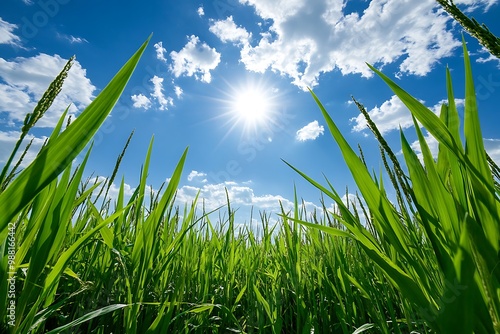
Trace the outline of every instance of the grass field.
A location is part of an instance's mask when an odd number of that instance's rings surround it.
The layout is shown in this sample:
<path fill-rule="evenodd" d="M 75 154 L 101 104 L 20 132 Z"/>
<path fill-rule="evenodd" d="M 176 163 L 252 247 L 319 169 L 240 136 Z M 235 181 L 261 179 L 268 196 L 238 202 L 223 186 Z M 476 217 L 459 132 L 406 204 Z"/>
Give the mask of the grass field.
<path fill-rule="evenodd" d="M 339 193 L 326 181 L 318 182 L 301 173 L 300 166 L 290 166 L 337 204 L 334 210 L 324 208 L 323 212 L 307 212 L 295 196 L 295 210 L 282 212 L 277 224 L 271 224 L 269 216 L 263 213 L 258 217 L 262 227 L 255 229 L 235 227 L 235 214 L 229 199 L 220 220 L 213 221 L 206 211 L 201 213 L 196 202 L 183 207 L 173 205 L 187 154 L 187 148 L 170 178 L 155 196 L 148 196 L 146 183 L 153 142 L 145 154 L 140 183 L 132 197 L 125 200 L 123 179 L 118 197 L 114 200 L 108 194 L 122 156 L 105 184 L 95 184 L 83 178 L 90 148 L 81 164 L 73 166 L 72 161 L 88 144 L 118 99 L 148 43 L 149 38 L 122 68 L 100 94 L 73 123 L 65 124 L 65 113 L 35 160 L 18 174 L 12 173 L 13 157 L 0 174 L 0 249 L 3 256 L 0 266 L 0 290 L 2 331 L 17 333 L 262 333 L 500 333 L 500 234 L 499 169 L 485 152 L 479 122 L 470 62 L 464 42 L 465 93 L 466 97 L 463 129 L 459 125 L 450 72 L 446 72 L 448 100 L 438 117 L 379 71 L 371 67 L 410 110 L 416 122 L 420 122 L 440 143 L 437 159 L 432 156 L 419 126 L 415 126 L 423 158 L 419 159 L 401 131 L 404 161 L 399 162 L 372 122 L 367 122 L 379 142 L 386 175 L 375 175 L 365 166 L 361 152 L 355 152 L 346 141 L 316 95 L 312 93 L 359 189 L 358 201 L 344 204 Z M 48 108 L 60 89 L 71 64 L 71 59 L 24 123 L 21 140 Z M 390 186 L 396 191 L 396 199 L 388 198 L 386 190 Z M 364 107 L 355 101 L 361 111 L 368 117 Z M 387 185 L 381 182 L 386 176 L 392 182 Z"/>

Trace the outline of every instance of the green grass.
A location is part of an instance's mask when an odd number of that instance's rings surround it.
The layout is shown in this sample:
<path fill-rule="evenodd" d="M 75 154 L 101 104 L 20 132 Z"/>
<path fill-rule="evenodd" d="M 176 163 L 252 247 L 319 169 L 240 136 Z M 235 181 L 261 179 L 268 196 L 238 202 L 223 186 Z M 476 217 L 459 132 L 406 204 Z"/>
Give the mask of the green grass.
<path fill-rule="evenodd" d="M 345 140 L 336 125 L 315 94 L 311 92 L 359 188 L 358 202 L 346 204 L 328 181 L 323 185 L 300 172 L 300 167 L 291 167 L 336 203 L 335 211 L 307 212 L 295 195 L 295 208 L 289 212 L 282 210 L 275 225 L 265 212 L 260 215 L 261 229 L 237 228 L 235 213 L 229 201 L 216 222 L 208 212 L 199 213 L 197 201 L 178 208 L 174 203 L 188 149 L 183 153 L 168 183 L 149 202 L 146 187 L 153 140 L 145 152 L 139 183 L 130 199 L 125 199 L 123 178 L 117 199 L 110 198 L 107 191 L 114 179 L 127 145 L 119 156 L 111 177 L 101 184 L 82 179 L 91 148 L 79 166 L 72 166 L 72 161 L 87 145 L 118 99 L 140 58 L 148 39 L 79 117 L 63 131 L 64 114 L 49 140 L 35 160 L 14 178 L 9 170 L 12 159 L 6 164 L 0 179 L 3 190 L 0 194 L 0 250 L 3 257 L 0 263 L 0 305 L 16 302 L 15 321 L 8 317 L 7 308 L 0 308 L 1 330 L 16 333 L 316 333 L 425 333 L 432 332 L 487 333 L 500 332 L 499 206 L 498 168 L 485 154 L 479 123 L 470 63 L 464 43 L 466 100 L 462 142 L 450 75 L 447 70 L 448 101 L 438 117 L 379 71 L 370 66 L 406 105 L 414 116 L 440 142 L 437 160 L 432 157 L 420 129 L 416 127 L 423 157 L 421 163 L 401 131 L 404 162 L 403 167 L 370 120 L 368 124 L 381 144 L 382 156 L 390 184 L 383 184 L 384 175 L 375 176 Z M 27 119 L 22 134 L 30 130 L 64 80 L 66 67 L 48 91 L 44 104 Z M 393 202 L 387 195 L 387 185 L 396 189 L 397 197 Z M 15 277 L 15 299 L 10 296 L 9 277 Z M 15 241 L 15 259 L 11 245 L 13 232 Z M 355 101 L 367 118 L 364 107 Z"/>

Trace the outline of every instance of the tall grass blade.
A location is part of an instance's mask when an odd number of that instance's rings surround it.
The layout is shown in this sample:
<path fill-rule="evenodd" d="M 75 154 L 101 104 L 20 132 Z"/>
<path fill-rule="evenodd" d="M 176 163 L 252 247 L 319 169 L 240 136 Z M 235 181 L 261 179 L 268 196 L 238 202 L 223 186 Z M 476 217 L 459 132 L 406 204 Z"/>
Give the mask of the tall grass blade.
<path fill-rule="evenodd" d="M 151 37 L 150 37 L 129 60 L 96 98 L 82 113 L 57 139 L 50 143 L 30 165 L 0 194 L 0 230 L 0 240 L 5 236 L 7 224 L 45 187 L 63 171 L 87 144 L 111 111 L 126 85 Z"/>

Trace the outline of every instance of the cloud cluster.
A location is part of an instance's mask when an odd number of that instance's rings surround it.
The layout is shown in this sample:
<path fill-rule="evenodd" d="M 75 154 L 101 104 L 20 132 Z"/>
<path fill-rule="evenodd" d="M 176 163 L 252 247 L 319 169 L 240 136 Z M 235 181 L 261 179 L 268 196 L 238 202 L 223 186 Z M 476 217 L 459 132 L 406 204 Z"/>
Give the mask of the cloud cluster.
<path fill-rule="evenodd" d="M 269 69 L 290 77 L 294 84 L 304 89 L 316 85 L 321 74 L 338 69 L 343 75 L 357 73 L 367 78 L 373 75 L 364 62 L 381 66 L 395 62 L 399 63 L 399 74 L 426 75 L 440 59 L 450 56 L 460 44 L 453 36 L 450 30 L 450 17 L 432 0 L 413 1 L 409 0 L 371 0 L 362 12 L 346 12 L 346 0 L 321 0 L 310 2 L 303 0 L 286 1 L 242 0 L 240 2 L 255 9 L 256 14 L 266 23 L 261 25 L 262 32 L 252 45 L 249 40 L 251 36 L 247 29 L 237 26 L 232 17 L 211 22 L 210 30 L 224 42 L 229 41 L 240 47 L 241 60 L 249 71 L 263 72 Z M 465 5 L 471 10 L 483 5 L 487 9 L 498 0 L 485 0 L 479 1 L 463 0 L 456 3 Z"/>
<path fill-rule="evenodd" d="M 215 69 L 220 62 L 220 55 L 215 48 L 212 48 L 205 43 L 200 41 L 199 36 L 191 35 L 183 48 L 179 51 L 173 51 L 169 54 L 172 61 L 169 65 L 166 56 L 167 50 L 163 45 L 162 41 L 155 43 L 154 46 L 156 53 L 156 58 L 163 63 L 168 64 L 168 69 L 176 79 L 183 75 L 194 78 L 206 83 L 211 83 L 211 71 Z M 154 84 L 149 97 L 143 94 L 133 95 L 131 97 L 134 108 L 141 108 L 147 110 L 153 106 L 153 100 L 157 101 L 159 110 L 168 110 L 170 106 L 174 106 L 174 98 L 171 96 L 166 96 L 164 92 L 164 78 L 154 75 L 150 81 Z M 181 98 L 184 90 L 172 80 L 173 93 L 177 99 Z M 202 6 L 197 12 L 202 11 Z"/>
<path fill-rule="evenodd" d="M 279 195 L 268 194 L 260 195 L 255 194 L 253 188 L 246 184 L 230 181 L 217 184 L 205 184 L 201 187 L 197 187 L 186 185 L 178 189 L 177 198 L 178 202 L 183 205 L 192 203 L 198 193 L 200 199 L 204 199 L 204 203 L 206 210 L 213 210 L 227 205 L 226 189 L 232 208 L 249 208 L 254 207 L 255 210 L 260 211 L 273 212 L 275 213 L 280 212 L 280 201 L 285 210 L 292 210 L 294 206 L 293 202 Z M 307 211 L 310 212 L 320 209 L 313 202 L 305 202 Z"/>
<path fill-rule="evenodd" d="M 320 126 L 317 120 L 316 120 L 312 122 L 311 122 L 296 132 L 296 140 L 301 141 L 314 140 L 324 133 L 324 128 L 321 124 Z"/>
<path fill-rule="evenodd" d="M 215 49 L 208 46 L 205 42 L 201 42 L 197 36 L 191 35 L 187 43 L 179 52 L 173 51 L 170 53 L 173 63 L 170 68 L 175 77 L 180 77 L 182 74 L 190 77 L 193 76 L 198 80 L 208 83 L 211 83 L 211 70 L 215 69 L 219 63 L 221 55 Z"/>
<path fill-rule="evenodd" d="M 190 185 L 184 185 L 178 188 L 176 197 L 175 204 L 181 207 L 190 206 L 194 201 L 198 194 L 198 209 L 204 207 L 207 212 L 220 208 L 226 207 L 227 203 L 226 190 L 229 198 L 232 209 L 240 211 L 240 218 L 249 220 L 250 211 L 253 207 L 254 212 L 265 212 L 271 214 L 281 213 L 281 204 L 286 212 L 294 209 L 294 202 L 282 196 L 270 194 L 259 195 L 255 194 L 254 189 L 250 186 L 251 182 L 244 182 L 240 183 L 232 181 L 228 181 L 216 184 L 206 182 L 206 173 L 192 170 L 188 177 L 188 181 L 192 182 L 197 180 L 201 180 L 202 186 L 198 187 Z M 322 212 L 321 208 L 312 202 L 304 201 L 300 204 L 304 204 L 307 212 L 311 213 L 314 211 Z M 110 188 L 109 195 L 111 198 L 116 199 L 119 193 L 119 186 L 113 183 Z M 124 187 L 124 195 L 128 198 L 134 193 L 135 188 L 125 182 Z M 100 176 L 92 179 L 90 184 L 97 182 L 105 183 L 107 178 Z M 147 186 L 146 191 L 146 198 L 152 192 L 156 194 L 157 190 Z M 95 193 L 99 192 L 102 185 L 96 189 Z"/>

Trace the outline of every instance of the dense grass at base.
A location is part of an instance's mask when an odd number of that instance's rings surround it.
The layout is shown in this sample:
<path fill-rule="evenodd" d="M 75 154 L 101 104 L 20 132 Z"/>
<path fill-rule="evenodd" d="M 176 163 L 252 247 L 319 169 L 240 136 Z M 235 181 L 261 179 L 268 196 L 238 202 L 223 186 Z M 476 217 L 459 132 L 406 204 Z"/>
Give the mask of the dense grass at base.
<path fill-rule="evenodd" d="M 418 158 L 401 131 L 405 169 L 401 165 L 360 104 L 356 102 L 380 144 L 386 173 L 397 196 L 395 203 L 388 199 L 383 177 L 368 170 L 361 156 L 353 151 L 316 95 L 312 94 L 359 188 L 358 202 L 344 203 L 328 181 L 323 185 L 302 173 L 299 166 L 289 166 L 336 203 L 335 209 L 307 213 L 296 197 L 294 210 L 283 212 L 275 225 L 264 212 L 260 216 L 261 229 L 243 228 L 237 223 L 229 197 L 225 208 L 228 218 L 212 221 L 207 213 L 199 213 L 197 201 L 183 208 L 175 206 L 175 196 L 188 150 L 181 157 L 168 183 L 161 186 L 157 194 L 147 194 L 147 177 L 154 140 L 146 151 L 139 183 L 131 199 L 125 199 L 123 178 L 117 199 L 107 196 L 124 152 L 119 157 L 114 171 L 103 185 L 82 179 L 91 148 L 80 165 L 72 167 L 72 161 L 87 145 L 119 97 L 147 45 L 147 40 L 84 112 L 63 130 L 64 114 L 44 147 L 32 164 L 17 175 L 9 168 L 19 144 L 0 175 L 0 251 L 3 256 L 0 266 L 0 304 L 14 307 L 0 308 L 1 330 L 14 333 L 232 333 L 424 333 L 428 332 L 485 333 L 500 332 L 500 204 L 499 169 L 484 151 L 470 63 L 464 41 L 465 93 L 464 128 L 459 125 L 450 72 L 446 72 L 448 100 L 438 117 L 386 76 L 371 67 L 409 109 L 415 121 L 419 121 L 439 142 L 438 157 L 432 156 L 420 128 L 416 126 L 423 162 Z M 26 117 L 19 143 L 52 103 L 71 64 L 71 59 L 32 114 Z"/>
<path fill-rule="evenodd" d="M 345 238 L 328 236 L 319 231 L 306 229 L 300 226 L 281 222 L 276 231 L 266 224 L 267 218 L 263 217 L 262 235 L 258 236 L 248 230 L 232 230 L 233 214 L 226 221 L 213 225 L 207 218 L 183 221 L 174 208 L 161 224 L 154 238 L 154 260 L 146 272 L 139 272 L 132 259 L 133 245 L 137 230 L 127 227 L 120 234 L 119 241 L 115 239 L 112 248 L 108 247 L 100 236 L 87 244 L 68 265 L 80 278 L 64 277 L 65 284 L 60 286 L 60 300 L 83 287 L 87 289 L 64 304 L 50 326 L 62 325 L 87 313 L 114 304 L 131 304 L 139 302 L 137 295 L 141 295 L 133 330 L 143 334 L 158 318 L 164 328 L 160 332 L 184 332 L 309 333 L 313 330 L 320 333 L 353 332 L 362 325 L 373 323 L 378 332 L 408 332 L 415 329 L 424 332 L 425 325 L 419 324 L 416 313 L 389 284 L 380 271 L 355 243 Z M 104 315 L 82 326 L 83 333 L 93 328 L 100 328 L 104 333 L 122 331 L 131 323 L 125 310 Z M 142 275 L 146 276 L 138 294 L 134 288 Z M 97 223 L 91 217 L 84 229 L 90 229 Z M 129 292 L 130 285 L 130 302 L 126 297 Z"/>

